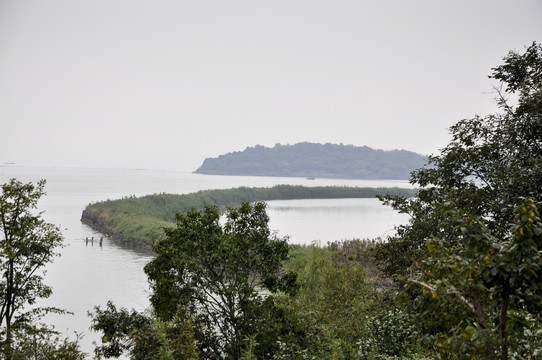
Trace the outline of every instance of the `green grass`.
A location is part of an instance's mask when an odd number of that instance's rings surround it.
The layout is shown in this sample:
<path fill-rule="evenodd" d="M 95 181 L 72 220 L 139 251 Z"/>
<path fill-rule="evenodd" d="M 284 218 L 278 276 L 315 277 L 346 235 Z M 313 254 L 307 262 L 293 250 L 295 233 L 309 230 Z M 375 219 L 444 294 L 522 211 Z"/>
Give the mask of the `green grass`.
<path fill-rule="evenodd" d="M 229 206 L 236 206 L 243 202 L 302 199 L 362 198 L 373 198 L 378 195 L 392 195 L 415 196 L 416 191 L 411 189 L 393 188 L 326 187 L 309 187 L 289 185 L 278 185 L 270 188 L 254 188 L 242 187 L 233 189 L 217 190 L 206 190 L 184 195 L 168 194 L 154 194 L 137 198 L 133 197 L 116 200 L 109 200 L 88 205 L 85 210 L 100 217 L 108 227 L 112 228 L 114 235 L 121 235 L 128 238 L 142 239 L 150 243 L 152 239 L 162 236 L 164 227 L 170 227 L 175 225 L 175 214 L 187 211 L 193 208 L 200 209 L 210 205 L 225 208 Z"/>

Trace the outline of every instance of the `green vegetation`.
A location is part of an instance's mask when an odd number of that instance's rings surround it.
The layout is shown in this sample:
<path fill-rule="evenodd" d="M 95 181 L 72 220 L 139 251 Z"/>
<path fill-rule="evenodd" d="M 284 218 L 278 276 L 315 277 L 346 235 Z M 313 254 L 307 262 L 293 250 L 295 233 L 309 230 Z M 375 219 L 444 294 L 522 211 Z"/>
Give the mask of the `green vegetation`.
<path fill-rule="evenodd" d="M 492 78 L 502 82 L 498 100 L 502 113 L 495 115 L 462 120 L 451 128 L 452 142 L 438 155 L 430 158 L 431 167 L 414 172 L 411 182 L 421 187 L 417 198 L 386 197 L 385 201 L 397 209 L 411 215 L 410 223 L 399 228 L 398 236 L 379 246 L 377 256 L 385 273 L 397 280 L 398 293 L 403 307 L 417 325 L 417 335 L 437 357 L 457 359 L 542 359 L 542 291 L 541 274 L 542 226 L 537 208 L 542 202 L 542 47 L 534 43 L 522 54 L 511 52 L 504 60 L 504 64 L 493 69 Z M 515 106 L 505 99 L 508 93 L 516 99 Z"/>
<path fill-rule="evenodd" d="M 0 191 L 0 266 L 0 354 L 2 359 L 83 359 L 85 355 L 80 352 L 77 340 L 61 339 L 60 334 L 52 329 L 38 322 L 47 313 L 64 313 L 63 309 L 35 307 L 36 300 L 49 297 L 52 293 L 52 289 L 43 283 L 44 268 L 57 254 L 56 249 L 62 246 L 62 236 L 58 228 L 44 221 L 40 213 L 34 214 L 39 199 L 44 195 L 45 180 L 40 181 L 35 185 L 31 183 L 25 184 L 13 179 L 8 183 L 1 185 Z"/>
<path fill-rule="evenodd" d="M 233 175 L 306 177 L 372 179 L 408 179 L 411 171 L 421 167 L 427 162 L 427 157 L 409 151 L 401 150 L 384 151 L 372 149 L 366 146 L 358 147 L 352 145 L 318 144 L 305 142 L 292 145 L 275 145 L 272 149 L 263 146 L 247 147 L 244 151 L 230 153 L 214 158 L 207 158 L 195 172 L 200 174 Z"/>
<path fill-rule="evenodd" d="M 366 198 L 374 197 L 378 195 L 391 195 L 414 196 L 416 191 L 410 189 L 390 188 L 322 187 L 309 187 L 286 185 L 279 185 L 271 188 L 253 188 L 243 187 L 234 189 L 218 190 L 207 190 L 184 195 L 162 194 L 157 194 L 145 196 L 139 198 L 133 197 L 116 200 L 110 200 L 89 205 L 83 212 L 83 221 L 103 232 L 107 231 L 110 235 L 119 236 L 130 239 L 141 239 L 147 241 L 149 246 L 153 238 L 163 237 L 163 228 L 174 225 L 175 214 L 193 209 L 201 209 L 209 205 L 215 205 L 223 208 L 245 202 L 297 199 Z"/>
<path fill-rule="evenodd" d="M 285 266 L 287 270 L 296 275 L 296 292 L 292 294 L 282 294 L 276 297 L 282 307 L 289 310 L 291 318 L 295 320 L 297 333 L 303 334 L 301 345 L 300 338 L 285 340 L 277 359 L 412 359 L 416 354 L 422 356 L 423 352 L 413 339 L 411 325 L 401 315 L 394 303 L 390 285 L 375 269 L 371 254 L 377 243 L 372 241 L 352 240 L 332 243 L 322 248 L 315 246 L 294 246 L 290 252 L 290 259 Z"/>
<path fill-rule="evenodd" d="M 97 306 L 92 314 L 94 330 L 103 332 L 102 344 L 96 350 L 96 354 L 108 358 L 128 352 L 132 359 L 401 359 L 422 359 L 424 352 L 412 336 L 412 325 L 400 314 L 390 295 L 391 283 L 382 278 L 376 268 L 365 264 L 373 263 L 371 253 L 376 246 L 376 242 L 356 240 L 330 244 L 324 248 L 313 246 L 288 246 L 285 239 L 276 238 L 269 231 L 265 203 L 245 204 L 227 210 L 225 223 L 221 225 L 218 207 L 212 206 L 178 215 L 176 226 L 166 230 L 166 237 L 152 245 L 157 257 L 144 268 L 151 284 L 152 311 L 145 314 L 117 308 L 110 302 L 104 310 Z"/>
<path fill-rule="evenodd" d="M 220 224 L 220 213 L 217 207 L 206 207 L 203 211 L 193 210 L 177 216 L 177 227 L 166 230 L 166 238 L 154 244 L 153 249 L 158 256 L 145 267 L 153 292 L 151 302 L 158 318 L 163 321 L 169 321 L 176 316 L 191 322 L 199 352 L 209 358 L 222 358 L 239 359 L 246 346 L 246 337 L 253 335 L 258 343 L 273 347 L 278 324 L 272 323 L 274 307 L 268 296 L 264 295 L 263 291 L 272 292 L 281 286 L 279 272 L 288 252 L 287 241 L 272 235 L 268 227 L 268 218 L 264 203 L 257 202 L 253 206 L 245 202 L 237 208 L 230 208 L 226 211 L 224 224 Z M 265 354 L 258 351 L 260 357 Z"/>

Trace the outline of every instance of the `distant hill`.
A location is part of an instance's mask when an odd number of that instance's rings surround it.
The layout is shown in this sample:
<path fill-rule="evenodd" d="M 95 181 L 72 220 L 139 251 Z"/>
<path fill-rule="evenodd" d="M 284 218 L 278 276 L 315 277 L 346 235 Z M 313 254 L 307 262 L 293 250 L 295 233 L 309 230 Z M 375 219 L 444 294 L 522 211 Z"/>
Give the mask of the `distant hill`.
<path fill-rule="evenodd" d="M 367 179 L 409 179 L 410 172 L 425 165 L 428 157 L 410 151 L 402 150 L 376 150 L 366 146 L 358 147 L 352 145 L 322 144 L 305 142 L 292 145 L 282 145 L 278 144 L 271 148 L 258 145 L 254 147 L 247 147 L 244 151 L 227 153 L 216 158 L 206 158 L 203 163 L 194 173 L 220 175 L 273 176 L 296 177 L 303 177 Z"/>

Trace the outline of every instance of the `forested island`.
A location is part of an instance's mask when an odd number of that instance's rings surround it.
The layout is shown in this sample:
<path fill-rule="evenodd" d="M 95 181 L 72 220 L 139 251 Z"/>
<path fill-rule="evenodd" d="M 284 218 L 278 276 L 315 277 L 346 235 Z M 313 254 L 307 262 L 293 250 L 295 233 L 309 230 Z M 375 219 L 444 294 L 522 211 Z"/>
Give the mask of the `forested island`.
<path fill-rule="evenodd" d="M 289 185 L 278 185 L 270 188 L 256 188 L 242 187 L 233 189 L 213 190 L 206 190 L 184 195 L 170 194 L 156 194 L 139 197 L 131 197 L 115 200 L 109 200 L 88 205 L 83 211 L 81 221 L 98 231 L 112 237 L 114 241 L 123 245 L 137 248 L 150 249 L 152 240 L 164 236 L 163 228 L 175 226 L 175 214 L 184 212 L 194 209 L 202 209 L 206 206 L 216 206 L 223 209 L 229 206 L 235 206 L 245 202 L 304 199 L 372 198 L 385 195 L 397 195 L 409 197 L 414 196 L 416 191 L 412 189 L 394 188 L 376 188 L 342 187 L 331 186 L 325 187 L 309 187 Z"/>
<path fill-rule="evenodd" d="M 207 158 L 195 172 L 201 174 L 224 175 L 270 176 L 321 178 L 373 179 L 408 180 L 412 171 L 422 167 L 427 163 L 427 157 L 410 151 L 402 150 L 376 150 L 366 146 L 357 147 L 352 145 L 334 144 L 328 143 L 324 144 L 303 142 L 292 145 L 283 145 L 277 144 L 272 148 L 257 145 L 253 147 L 248 147 L 242 152 L 232 152 L 213 158 Z"/>

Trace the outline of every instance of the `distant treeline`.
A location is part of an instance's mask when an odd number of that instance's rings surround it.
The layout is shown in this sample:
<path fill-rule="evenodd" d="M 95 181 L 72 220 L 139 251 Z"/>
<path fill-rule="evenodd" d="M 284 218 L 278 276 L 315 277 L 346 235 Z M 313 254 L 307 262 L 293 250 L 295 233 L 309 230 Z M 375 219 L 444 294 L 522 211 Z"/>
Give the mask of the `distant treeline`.
<path fill-rule="evenodd" d="M 184 195 L 170 194 L 156 194 L 139 197 L 130 197 L 117 200 L 109 200 L 88 205 L 83 212 L 82 221 L 97 230 L 111 236 L 125 244 L 140 247 L 149 247 L 153 238 L 163 236 L 162 228 L 174 225 L 176 213 L 188 211 L 193 208 L 202 209 L 206 206 L 212 205 L 224 208 L 228 206 L 236 206 L 243 202 L 267 201 L 274 200 L 352 198 L 373 198 L 379 195 L 392 195 L 415 196 L 415 189 L 391 188 L 327 187 L 309 187 L 289 185 L 278 185 L 270 188 L 256 188 L 242 187 L 233 189 L 217 190 L 206 190 Z"/>
<path fill-rule="evenodd" d="M 411 171 L 423 167 L 427 162 L 427 157 L 410 151 L 402 150 L 376 150 L 366 146 L 358 147 L 352 145 L 322 144 L 305 142 L 292 145 L 276 145 L 272 148 L 262 146 L 248 147 L 243 152 L 233 152 L 221 155 L 216 158 L 207 158 L 194 173 L 221 175 L 279 176 L 292 177 L 347 178 L 362 179 L 409 179 Z"/>

